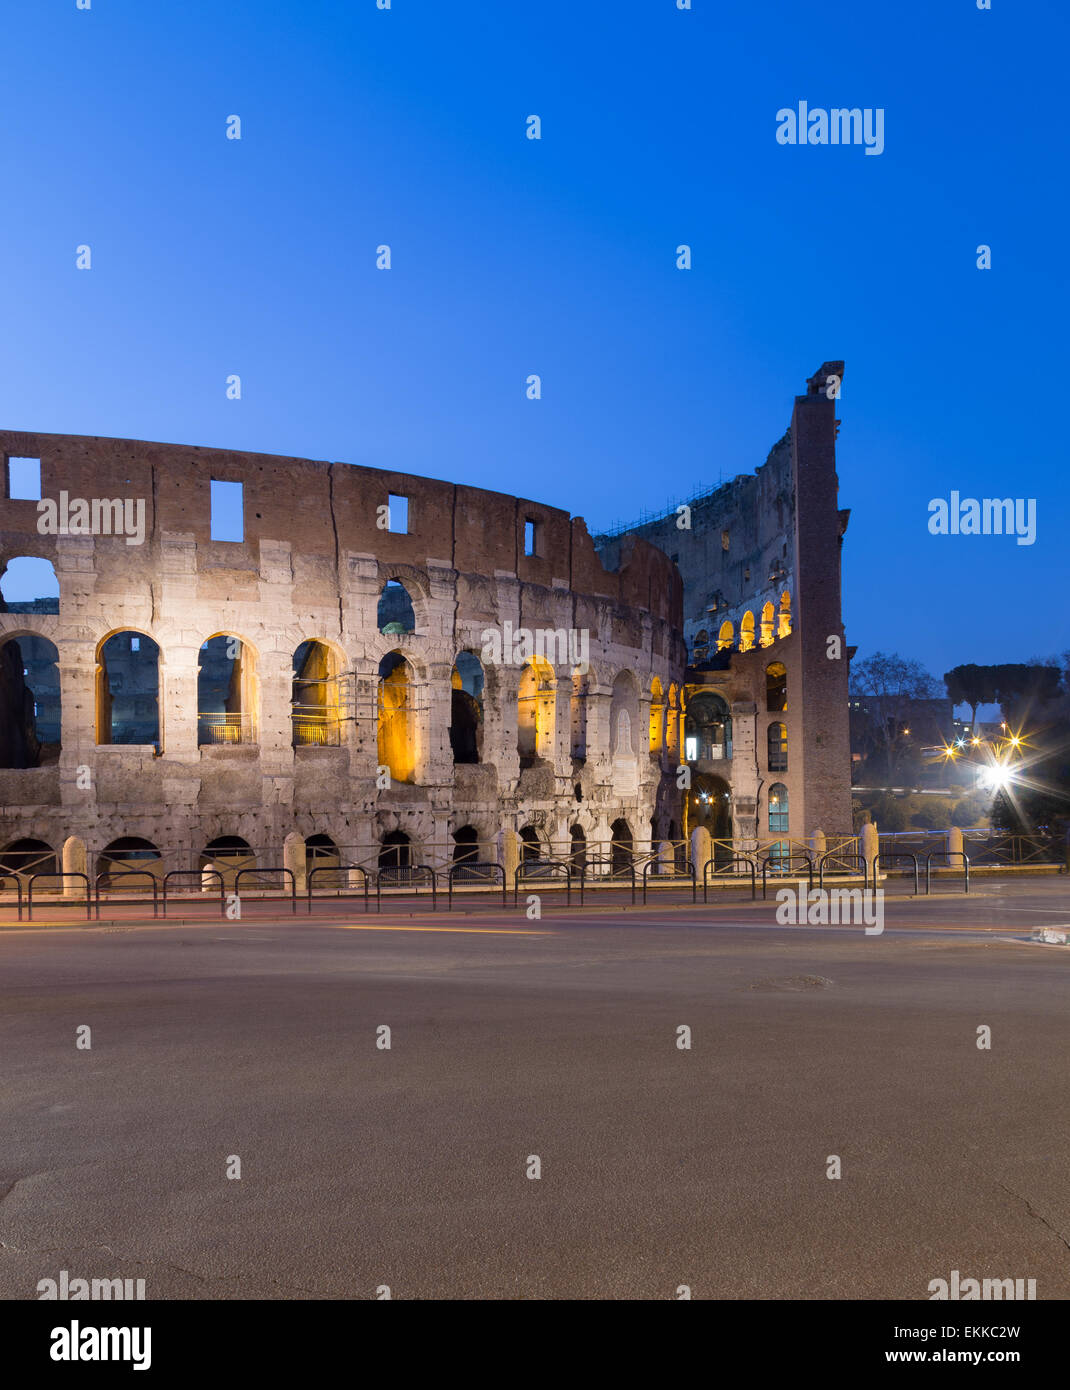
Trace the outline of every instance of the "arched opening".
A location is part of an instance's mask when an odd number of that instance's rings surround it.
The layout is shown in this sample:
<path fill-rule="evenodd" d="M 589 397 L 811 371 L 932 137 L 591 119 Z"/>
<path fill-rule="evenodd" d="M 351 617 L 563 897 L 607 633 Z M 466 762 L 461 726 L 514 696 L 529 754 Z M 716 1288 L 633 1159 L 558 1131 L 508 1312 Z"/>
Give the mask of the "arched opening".
<path fill-rule="evenodd" d="M 156 745 L 160 745 L 159 706 L 159 648 L 153 639 L 142 633 L 123 631 L 109 637 L 99 648 L 97 675 L 97 745 Z"/>
<path fill-rule="evenodd" d="M 162 876 L 163 866 L 161 852 L 151 841 L 140 837 L 129 836 L 116 839 L 106 846 L 97 859 L 95 872 L 98 879 L 103 875 L 102 886 L 107 889 L 113 886 L 112 879 L 114 875 L 130 872 L 151 872 L 157 877 Z M 118 886 L 127 886 L 136 892 L 151 892 L 151 886 L 146 880 L 142 879 Z"/>
<path fill-rule="evenodd" d="M 700 629 L 695 635 L 692 648 L 692 659 L 694 664 L 699 664 L 708 658 L 710 636 L 706 629 Z"/>
<path fill-rule="evenodd" d="M 333 869 L 341 866 L 341 854 L 332 837 L 325 833 L 316 833 L 305 838 L 306 868 L 309 872 L 316 868 Z"/>
<path fill-rule="evenodd" d="M 410 595 L 402 583 L 393 579 L 386 582 L 380 594 L 377 609 L 377 625 L 380 632 L 386 634 L 403 634 L 415 632 L 415 615 Z"/>
<path fill-rule="evenodd" d="M 589 673 L 577 666 L 571 675 L 570 714 L 570 747 L 572 760 L 580 765 L 585 764 L 587 753 L 587 720 L 589 681 Z"/>
<path fill-rule="evenodd" d="M 617 819 L 611 824 L 611 875 L 628 874 L 632 861 L 632 833 L 627 821 L 623 819 Z"/>
<path fill-rule="evenodd" d="M 55 874 L 59 868 L 59 859 L 56 853 L 48 843 L 34 838 L 23 838 L 10 842 L 0 853 L 0 873 L 18 875 L 26 880 L 36 873 Z"/>
<path fill-rule="evenodd" d="M 41 557 L 17 556 L 8 561 L 0 577 L 0 611 L 12 613 L 59 614 L 60 588 L 52 561 Z"/>
<path fill-rule="evenodd" d="M 614 758 L 632 758 L 636 753 L 635 738 L 641 732 L 638 726 L 639 702 L 636 678 L 631 671 L 623 671 L 618 673 L 613 682 L 610 707 L 611 748 Z"/>
<path fill-rule="evenodd" d="M 379 870 L 401 870 L 411 867 L 411 839 L 404 831 L 394 830 L 384 835 L 381 840 L 378 858 Z"/>
<path fill-rule="evenodd" d="M 760 627 L 760 644 L 763 648 L 772 645 L 774 638 L 774 606 L 771 602 L 767 602 L 762 609 Z"/>
<path fill-rule="evenodd" d="M 521 859 L 524 864 L 532 863 L 540 859 L 541 855 L 539 837 L 534 827 L 529 825 L 522 828 L 520 832 L 520 839 Z"/>
<path fill-rule="evenodd" d="M 732 755 L 732 722 L 728 705 L 720 695 L 710 692 L 700 692 L 690 698 L 687 705 L 685 723 L 685 758 L 687 762 L 730 759 Z"/>
<path fill-rule="evenodd" d="M 669 688 L 667 699 L 666 720 L 666 742 L 667 750 L 670 754 L 678 756 L 679 744 L 679 693 L 677 685 L 673 682 Z"/>
<path fill-rule="evenodd" d="M 198 745 L 250 743 L 257 741 L 254 720 L 256 705 L 255 654 L 238 637 L 228 634 L 217 634 L 204 642 L 200 648 L 198 671 Z"/>
<path fill-rule="evenodd" d="M 746 652 L 755 648 L 755 621 L 753 612 L 748 610 L 742 618 L 740 632 L 740 652 Z"/>
<path fill-rule="evenodd" d="M 311 746 L 337 746 L 340 741 L 340 706 L 338 661 L 332 649 L 326 643 L 307 639 L 299 645 L 294 654 L 291 705 L 292 742 L 294 747 Z"/>
<path fill-rule="evenodd" d="M 585 869 L 587 860 L 586 843 L 586 836 L 582 827 L 574 823 L 570 828 L 570 859 L 574 871 L 581 871 Z"/>
<path fill-rule="evenodd" d="M 478 835 L 477 829 L 469 824 L 454 831 L 453 863 L 477 862 L 479 856 Z"/>
<path fill-rule="evenodd" d="M 57 761 L 60 753 L 61 727 L 61 699 L 57 649 L 51 641 L 31 633 L 6 640 L 0 648 L 0 768 L 31 768 Z"/>
<path fill-rule="evenodd" d="M 555 710 L 555 681 L 552 667 L 543 658 L 531 657 L 525 665 L 518 688 L 517 747 L 521 770 L 533 766 L 539 759 L 552 759 Z"/>
<path fill-rule="evenodd" d="M 789 636 L 792 630 L 791 613 L 791 595 L 786 589 L 781 595 L 779 611 L 777 636 L 781 638 Z"/>
<path fill-rule="evenodd" d="M 658 754 L 665 746 L 665 704 L 661 682 L 658 678 L 654 677 L 651 687 L 651 697 L 649 727 L 649 752 Z"/>
<path fill-rule="evenodd" d="M 720 627 L 717 644 L 718 651 L 731 651 L 734 644 L 734 627 L 731 621 L 725 619 Z"/>
<path fill-rule="evenodd" d="M 766 703 L 768 712 L 783 712 L 787 710 L 787 674 L 785 665 L 780 662 L 772 662 L 766 668 Z"/>
<path fill-rule="evenodd" d="M 415 673 L 409 663 L 399 652 L 392 652 L 383 657 L 378 667 L 378 723 L 377 744 L 379 765 L 388 768 L 392 782 L 410 784 L 415 783 L 416 749 Z"/>
<path fill-rule="evenodd" d="M 214 839 L 206 845 L 199 858 L 199 868 L 213 870 L 221 875 L 226 892 L 234 891 L 236 875 L 242 870 L 256 868 L 256 854 L 245 839 L 239 836 L 222 836 Z"/>
<path fill-rule="evenodd" d="M 732 820 L 730 788 L 725 780 L 713 774 L 702 774 L 693 778 L 691 791 L 687 794 L 686 810 L 688 831 L 701 827 L 706 829 L 714 842 L 713 857 L 718 864 L 732 857 Z M 700 873 L 702 866 L 696 864 L 696 868 Z"/>
<path fill-rule="evenodd" d="M 768 826 L 770 834 L 786 836 L 789 832 L 789 800 L 787 787 L 781 783 L 774 783 L 769 790 L 768 815 Z M 775 843 L 770 847 L 769 856 L 770 860 L 783 861 L 790 856 L 790 845 L 786 839 Z"/>
<path fill-rule="evenodd" d="M 788 749 L 787 726 L 781 722 L 774 722 L 769 725 L 767 733 L 767 767 L 770 772 L 782 772 L 788 770 Z"/>
<path fill-rule="evenodd" d="M 481 762 L 484 710 L 483 699 L 485 680 L 482 664 L 476 656 L 466 650 L 458 654 L 451 675 L 451 712 L 450 739 L 454 764 L 475 764 Z"/>

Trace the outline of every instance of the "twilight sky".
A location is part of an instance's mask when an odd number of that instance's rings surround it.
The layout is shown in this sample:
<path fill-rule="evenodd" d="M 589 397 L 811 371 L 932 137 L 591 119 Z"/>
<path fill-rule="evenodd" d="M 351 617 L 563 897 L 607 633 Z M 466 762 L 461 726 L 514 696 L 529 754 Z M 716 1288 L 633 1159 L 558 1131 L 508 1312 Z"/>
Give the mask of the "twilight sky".
<path fill-rule="evenodd" d="M 879 648 L 918 658 L 937 675 L 960 661 L 1014 661 L 1070 648 L 1064 591 L 1070 507 L 1065 479 L 1066 190 L 1064 94 L 1070 11 L 1056 0 L 995 0 L 989 13 L 964 0 L 901 8 L 870 0 L 821 4 L 646 0 L 580 6 L 575 0 L 397 0 L 384 12 L 371 0 L 208 0 L 147 4 L 142 0 L 42 0 L 5 7 L 0 230 L 0 424 L 5 428 L 142 438 L 342 460 L 519 493 L 572 510 L 597 530 L 757 467 L 788 423 L 793 398 L 824 359 L 846 359 L 839 456 L 841 504 L 853 510 L 844 550 L 847 637 L 864 657 Z M 965 496 L 1036 499 L 1036 538 L 929 535 L 929 502 L 955 491 Z M 884 108 L 884 148 L 778 145 L 776 112 L 803 100 L 812 108 Z M 225 399 L 228 374 L 242 376 L 242 401 Z M 528 374 L 541 375 L 543 399 L 525 399 Z M 92 270 L 74 268 L 78 245 L 92 246 Z M 676 269 L 678 244 L 692 246 L 693 269 Z M 375 268 L 379 244 L 391 245 L 392 269 Z M 992 269 L 976 269 L 979 244 L 992 246 Z M 542 140 L 525 138 L 530 114 L 542 118 Z M 224 138 L 232 114 L 241 116 L 242 140 Z"/>

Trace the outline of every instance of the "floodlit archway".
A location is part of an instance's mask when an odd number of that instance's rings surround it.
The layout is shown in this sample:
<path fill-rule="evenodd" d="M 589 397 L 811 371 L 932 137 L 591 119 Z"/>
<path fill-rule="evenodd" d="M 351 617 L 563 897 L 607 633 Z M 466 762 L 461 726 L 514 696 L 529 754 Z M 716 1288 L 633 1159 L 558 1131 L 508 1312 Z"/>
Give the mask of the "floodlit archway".
<path fill-rule="evenodd" d="M 774 640 L 775 614 L 773 602 L 767 602 L 762 609 L 760 627 L 760 644 L 763 648 L 772 645 Z"/>
<path fill-rule="evenodd" d="M 306 640 L 299 645 L 294 653 L 291 704 L 292 746 L 334 746 L 340 743 L 339 662 L 334 652 L 326 643 L 315 640 Z"/>
<path fill-rule="evenodd" d="M 231 633 L 211 636 L 200 648 L 198 670 L 198 745 L 250 743 L 257 740 L 255 716 L 257 705 L 256 662 L 254 650 Z"/>
<path fill-rule="evenodd" d="M 649 729 L 649 751 L 653 753 L 660 752 L 665 746 L 665 715 L 666 709 L 662 686 L 658 678 L 654 677 L 651 687 L 651 695 Z"/>
<path fill-rule="evenodd" d="M 743 616 L 740 631 L 740 652 L 746 652 L 755 648 L 755 621 L 753 612 L 748 610 Z"/>
<path fill-rule="evenodd" d="M 160 745 L 159 702 L 159 648 L 151 637 L 135 631 L 124 630 L 114 634 L 102 643 L 98 651 L 97 684 L 97 745 Z"/>
<path fill-rule="evenodd" d="M 792 630 L 791 607 L 791 595 L 786 589 L 781 595 L 778 619 L 778 629 L 777 636 L 781 638 L 789 636 Z"/>
<path fill-rule="evenodd" d="M 543 658 L 531 657 L 525 665 L 520 681 L 517 699 L 517 749 L 522 770 L 534 765 L 538 759 L 552 759 L 555 710 L 556 684 L 552 667 Z"/>
<path fill-rule="evenodd" d="M 378 725 L 377 744 L 379 765 L 388 767 L 392 782 L 410 784 L 415 782 L 416 756 L 416 722 L 415 675 L 411 664 L 397 651 L 385 655 L 378 668 Z"/>
<path fill-rule="evenodd" d="M 785 665 L 780 662 L 772 662 L 766 668 L 766 707 L 768 712 L 782 712 L 787 710 L 787 674 Z"/>
<path fill-rule="evenodd" d="M 37 767 L 58 760 L 61 749 L 61 696 L 57 649 L 51 641 L 35 634 L 25 634 L 4 640 L 0 648 L 0 767 L 13 769 Z"/>
<path fill-rule="evenodd" d="M 731 621 L 726 620 L 721 623 L 719 631 L 717 645 L 718 651 L 731 651 L 734 644 L 734 627 Z"/>
<path fill-rule="evenodd" d="M 732 730 L 731 715 L 726 701 L 718 694 L 711 692 L 700 692 L 689 698 L 685 719 L 685 758 L 687 762 L 728 759 L 732 757 Z"/>

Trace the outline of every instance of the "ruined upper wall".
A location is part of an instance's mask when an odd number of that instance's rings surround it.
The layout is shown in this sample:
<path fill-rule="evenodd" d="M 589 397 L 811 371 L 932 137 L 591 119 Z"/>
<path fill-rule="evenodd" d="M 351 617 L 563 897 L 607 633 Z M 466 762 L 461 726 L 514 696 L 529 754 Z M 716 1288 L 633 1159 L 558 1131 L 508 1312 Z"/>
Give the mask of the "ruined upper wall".
<path fill-rule="evenodd" d="M 582 519 L 532 500 L 417 476 L 340 463 L 133 440 L 0 431 L 0 455 L 41 458 L 42 498 L 132 498 L 145 500 L 146 544 L 130 548 L 123 537 L 96 536 L 96 548 L 122 547 L 124 574 L 137 566 L 139 548 L 147 571 L 156 563 L 152 543 L 162 535 L 187 537 L 196 544 L 199 572 L 219 571 L 231 587 L 251 581 L 261 568 L 261 542 L 286 542 L 295 555 L 295 579 L 308 586 L 310 600 L 336 589 L 337 566 L 344 551 L 374 555 L 381 563 L 423 567 L 432 559 L 464 573 L 514 575 L 523 583 L 570 590 L 645 609 L 676 628 L 681 624 L 682 585 L 670 561 L 651 546 L 634 549 L 619 568 L 607 568 L 599 558 Z M 57 537 L 39 534 L 37 502 L 4 499 L 0 516 L 2 560 L 19 553 L 54 558 Z M 213 541 L 210 532 L 210 481 L 243 483 L 244 541 Z M 392 493 L 408 498 L 408 534 L 399 534 L 377 527 L 377 510 Z M 525 521 L 537 525 L 537 555 L 524 555 Z"/>

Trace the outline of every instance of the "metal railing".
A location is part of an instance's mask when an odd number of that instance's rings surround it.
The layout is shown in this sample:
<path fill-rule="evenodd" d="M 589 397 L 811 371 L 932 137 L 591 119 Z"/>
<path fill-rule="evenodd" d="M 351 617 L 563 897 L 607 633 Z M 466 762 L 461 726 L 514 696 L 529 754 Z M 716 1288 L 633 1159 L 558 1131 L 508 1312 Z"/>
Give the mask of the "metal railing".
<path fill-rule="evenodd" d="M 203 712 L 198 714 L 198 745 L 234 744 L 247 744 L 253 742 L 251 714 L 220 712 Z"/>
<path fill-rule="evenodd" d="M 15 884 L 17 907 L 17 920 L 21 923 L 23 912 L 23 891 L 21 878 L 17 874 L 4 872 L 0 872 L 0 886 L 6 880 L 10 880 Z M 0 906 L 4 905 L 2 899 L 0 899 Z"/>
<path fill-rule="evenodd" d="M 703 882 L 704 904 L 708 902 L 708 889 L 711 867 L 713 870 L 713 877 L 723 876 L 732 877 L 738 877 L 738 875 L 728 873 L 724 867 L 725 860 L 710 859 L 706 861 L 703 870 Z M 748 856 L 742 855 L 734 855 L 729 864 L 742 863 L 748 865 L 752 894 L 752 901 L 756 899 L 756 866 L 754 860 Z"/>
<path fill-rule="evenodd" d="M 692 887 L 693 902 L 697 902 L 697 883 L 695 869 L 692 861 L 688 859 L 682 869 L 674 861 L 669 864 L 662 863 L 655 855 L 643 865 L 642 876 L 643 904 L 647 901 L 648 880 L 653 869 L 653 877 L 669 880 L 689 879 Z"/>
<path fill-rule="evenodd" d="M 327 706 L 293 705 L 291 712 L 293 738 L 293 746 L 338 746 L 340 742 L 340 722 L 337 710 Z"/>
<path fill-rule="evenodd" d="M 805 863 L 808 876 L 808 888 L 813 889 L 813 860 L 811 854 L 807 851 L 800 851 L 786 856 L 778 856 L 772 860 L 767 857 L 761 860 L 763 895 L 763 901 L 767 896 L 767 877 L 771 862 L 775 867 L 775 876 L 782 877 L 792 876 L 796 871 L 792 866 L 796 860 L 801 860 Z"/>
<path fill-rule="evenodd" d="M 881 852 L 877 855 L 877 869 L 883 867 L 886 862 L 907 860 L 912 861 L 914 877 L 914 896 L 919 895 L 919 864 L 917 855 L 911 852 L 904 851 L 893 853 Z"/>
<path fill-rule="evenodd" d="M 823 889 L 825 866 L 831 859 L 837 864 L 842 866 L 841 873 L 857 873 L 860 865 L 863 878 L 864 888 L 868 890 L 869 884 L 869 864 L 863 855 L 844 855 L 836 851 L 829 851 L 821 856 L 818 866 L 819 889 Z M 854 861 L 852 865 L 849 861 Z"/>
<path fill-rule="evenodd" d="M 466 861 L 460 861 L 451 866 L 447 873 L 448 896 L 449 910 L 451 910 L 456 881 L 466 886 L 469 891 L 491 887 L 496 888 L 500 881 L 503 908 L 507 906 L 507 888 L 504 867 L 497 863 Z M 463 887 L 456 891 L 466 891 Z"/>
<path fill-rule="evenodd" d="M 287 868 L 275 866 L 262 868 L 252 867 L 239 870 L 235 876 L 234 885 L 234 891 L 240 900 L 241 889 L 240 885 L 243 878 L 253 878 L 260 879 L 267 875 L 284 875 L 284 882 L 288 881 L 289 891 L 288 896 L 290 900 L 292 914 L 296 914 L 297 909 L 296 896 L 296 881 L 294 873 Z M 267 892 L 271 892 L 271 886 L 267 885 Z"/>
<path fill-rule="evenodd" d="M 526 884 L 533 877 L 545 884 L 557 877 L 564 876 L 566 891 L 566 902 L 571 905 L 571 885 L 574 871 L 570 865 L 559 861 L 535 860 L 518 865 L 514 873 L 514 907 L 518 906 L 519 894 L 519 886 L 522 878 Z M 580 901 L 582 906 L 583 898 L 583 874 L 580 873 Z M 534 876 L 530 872 L 537 865 L 540 872 Z"/>
<path fill-rule="evenodd" d="M 220 916 L 225 916 L 226 905 L 225 898 L 225 884 L 222 874 L 217 870 L 205 868 L 192 870 L 175 870 L 165 873 L 162 886 L 163 914 L 166 919 L 170 882 L 184 878 L 194 878 L 197 883 L 198 897 L 203 900 L 205 877 L 217 879 L 219 884 L 219 896 Z"/>
<path fill-rule="evenodd" d="M 431 891 L 433 910 L 437 912 L 437 876 L 433 868 L 427 865 L 414 864 L 387 866 L 381 868 L 376 877 L 376 890 L 377 910 L 381 912 L 381 895 L 383 889 L 412 888 L 418 896 L 421 885 L 429 886 Z"/>
<path fill-rule="evenodd" d="M 954 858 L 959 858 L 963 859 L 964 881 L 964 892 L 969 893 L 969 876 L 970 860 L 964 851 L 932 851 L 926 858 L 926 896 L 931 893 L 931 862 L 933 858 L 941 857 L 949 859 Z"/>
<path fill-rule="evenodd" d="M 607 856 L 594 856 L 587 854 L 583 869 L 579 872 L 580 888 L 580 903 L 583 904 L 585 891 L 598 891 L 626 884 L 630 885 L 632 906 L 636 904 L 636 886 L 635 859 L 631 856 L 624 860 L 611 854 Z M 592 868 L 601 869 L 600 873 L 590 874 Z"/>
<path fill-rule="evenodd" d="M 154 920 L 159 914 L 159 880 L 151 870 L 135 870 L 115 872 L 107 870 L 97 874 L 94 883 L 94 902 L 96 919 L 100 921 L 100 901 L 102 888 L 109 891 L 113 884 L 121 879 L 144 878 L 150 879 Z M 141 905 L 145 899 L 114 899 L 108 891 L 109 906 Z"/>
<path fill-rule="evenodd" d="M 363 896 L 366 914 L 370 911 L 369 892 L 369 875 L 361 866 L 320 866 L 309 870 L 307 877 L 307 895 L 308 913 L 311 914 L 312 906 L 314 881 L 318 875 L 336 874 L 345 878 L 345 889 L 350 889 L 349 875 L 357 874 L 361 875 L 362 893 L 352 893 L 338 887 L 332 895 L 326 893 L 322 896 L 332 896 L 338 899 L 352 899 Z M 379 907 L 379 900 L 377 894 L 377 910 Z"/>
<path fill-rule="evenodd" d="M 34 886 L 37 881 L 43 879 L 79 879 L 85 886 L 85 894 L 84 903 L 87 920 L 92 920 L 90 881 L 87 874 L 75 871 L 60 871 L 62 872 L 36 873 L 30 877 L 27 895 L 27 921 L 32 921 L 34 896 Z M 59 902 L 52 906 L 82 906 L 82 902 L 72 901 L 65 897 Z"/>

